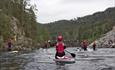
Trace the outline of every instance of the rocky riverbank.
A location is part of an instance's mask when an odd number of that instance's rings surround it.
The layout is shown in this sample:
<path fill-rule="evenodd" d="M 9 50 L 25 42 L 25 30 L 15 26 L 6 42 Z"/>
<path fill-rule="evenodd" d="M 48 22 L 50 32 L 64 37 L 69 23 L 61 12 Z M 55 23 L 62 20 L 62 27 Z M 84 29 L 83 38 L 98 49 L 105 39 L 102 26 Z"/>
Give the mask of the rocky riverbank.
<path fill-rule="evenodd" d="M 104 48 L 115 48 L 115 25 L 112 30 L 105 34 L 104 35 L 103 37 L 97 40 L 97 47 Z"/>
<path fill-rule="evenodd" d="M 10 29 L 12 33 L 11 34 L 13 35 L 8 35 L 7 39 L 4 35 L 0 34 L 0 51 L 7 51 L 8 45 L 8 40 L 11 39 L 12 46 L 12 50 L 16 50 L 20 51 L 21 50 L 25 50 L 29 51 L 35 48 L 38 48 L 40 46 L 39 43 L 38 43 L 34 40 L 31 38 L 26 36 L 26 34 L 23 29 L 24 28 L 17 26 L 20 24 L 21 24 L 18 19 L 14 18 L 16 17 L 11 17 L 10 19 L 10 23 L 7 24 L 10 25 Z"/>

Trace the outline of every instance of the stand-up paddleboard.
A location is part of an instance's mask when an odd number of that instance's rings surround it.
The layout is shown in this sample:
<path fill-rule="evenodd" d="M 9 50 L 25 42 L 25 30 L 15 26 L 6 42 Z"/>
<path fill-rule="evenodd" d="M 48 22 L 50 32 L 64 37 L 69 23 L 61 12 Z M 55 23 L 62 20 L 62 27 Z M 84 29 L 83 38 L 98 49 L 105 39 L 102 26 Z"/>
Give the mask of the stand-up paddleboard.
<path fill-rule="evenodd" d="M 57 59 L 53 59 L 56 63 L 61 64 L 71 64 L 75 63 L 75 58 L 68 56 L 62 56 L 64 57 L 60 57 Z"/>
<path fill-rule="evenodd" d="M 7 53 L 18 53 L 20 51 L 10 51 Z"/>

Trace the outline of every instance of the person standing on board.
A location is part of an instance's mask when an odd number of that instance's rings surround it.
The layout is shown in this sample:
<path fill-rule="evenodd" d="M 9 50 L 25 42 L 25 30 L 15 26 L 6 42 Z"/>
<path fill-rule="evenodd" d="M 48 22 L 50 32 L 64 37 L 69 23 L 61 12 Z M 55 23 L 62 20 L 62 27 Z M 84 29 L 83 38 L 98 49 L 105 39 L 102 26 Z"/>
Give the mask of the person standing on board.
<path fill-rule="evenodd" d="M 95 52 L 96 48 L 96 42 L 94 40 L 93 45 L 93 49 Z"/>
<path fill-rule="evenodd" d="M 66 47 L 64 43 L 62 42 L 63 38 L 60 34 L 58 37 L 58 41 L 56 45 L 56 51 L 55 58 L 58 59 L 58 57 L 63 57 L 65 54 L 64 50 Z"/>
<path fill-rule="evenodd" d="M 9 52 L 10 50 L 11 52 L 12 44 L 12 40 L 10 38 L 7 43 L 8 48 L 7 46 Z"/>
<path fill-rule="evenodd" d="M 87 50 L 88 43 L 87 40 L 84 40 L 82 44 L 83 44 L 83 47 L 84 51 L 88 51 Z"/>

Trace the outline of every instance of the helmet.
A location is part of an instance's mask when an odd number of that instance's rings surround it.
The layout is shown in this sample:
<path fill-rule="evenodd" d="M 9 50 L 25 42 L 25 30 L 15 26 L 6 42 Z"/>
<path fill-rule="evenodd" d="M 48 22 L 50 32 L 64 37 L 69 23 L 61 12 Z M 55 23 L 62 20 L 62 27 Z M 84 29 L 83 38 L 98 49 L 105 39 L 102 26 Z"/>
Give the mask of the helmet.
<path fill-rule="evenodd" d="M 58 36 L 58 41 L 62 41 L 63 37 L 62 36 Z"/>

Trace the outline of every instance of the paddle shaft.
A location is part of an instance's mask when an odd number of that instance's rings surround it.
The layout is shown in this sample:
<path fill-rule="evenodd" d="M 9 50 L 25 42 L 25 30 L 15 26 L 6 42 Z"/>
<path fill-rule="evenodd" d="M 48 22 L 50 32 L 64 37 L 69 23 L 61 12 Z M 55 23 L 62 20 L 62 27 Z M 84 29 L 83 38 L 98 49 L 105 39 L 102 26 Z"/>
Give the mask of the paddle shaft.
<path fill-rule="evenodd" d="M 65 50 L 67 52 L 71 54 L 69 51 Z"/>
<path fill-rule="evenodd" d="M 76 56 L 77 55 L 66 50 L 65 51 L 71 54 L 71 56 L 75 58 Z"/>

